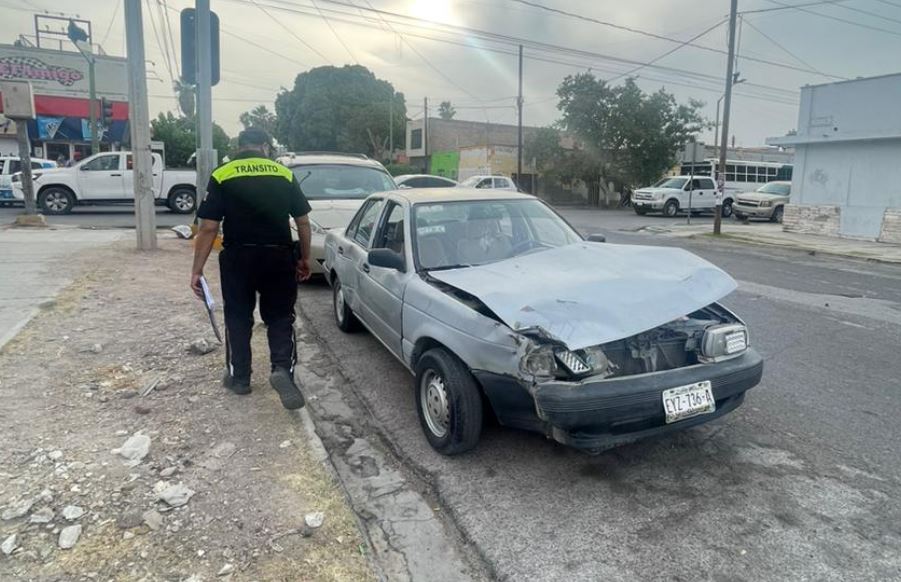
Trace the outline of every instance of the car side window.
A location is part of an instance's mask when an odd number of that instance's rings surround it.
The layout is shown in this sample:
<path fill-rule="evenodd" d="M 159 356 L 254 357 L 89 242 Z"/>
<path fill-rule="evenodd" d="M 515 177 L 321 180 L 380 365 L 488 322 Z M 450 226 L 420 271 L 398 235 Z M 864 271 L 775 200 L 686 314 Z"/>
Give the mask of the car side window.
<path fill-rule="evenodd" d="M 405 247 L 404 220 L 404 207 L 395 202 L 389 202 L 384 221 L 373 243 L 372 248 L 388 248 L 403 256 Z"/>
<path fill-rule="evenodd" d="M 345 232 L 345 234 L 348 238 L 353 239 L 355 235 L 362 216 L 373 203 L 374 205 L 374 201 L 366 201 L 359 209 L 350 222 Z"/>
<path fill-rule="evenodd" d="M 17 172 L 21 171 L 21 162 L 18 160 L 8 160 L 8 174 L 13 174 Z M 2 166 L 2 163 L 0 163 L 0 166 Z"/>
<path fill-rule="evenodd" d="M 494 178 L 494 188 L 507 188 L 508 186 L 507 179 L 505 178 Z"/>
<path fill-rule="evenodd" d="M 119 169 L 119 154 L 112 154 L 110 155 L 101 156 L 90 161 L 83 165 L 82 168 L 85 171 L 113 171 Z"/>
<path fill-rule="evenodd" d="M 481 189 L 488 188 L 492 188 L 492 179 L 490 178 L 486 178 L 482 180 L 476 185 L 476 188 Z"/>
<path fill-rule="evenodd" d="M 709 190 L 715 190 L 716 188 L 714 182 L 710 179 L 700 179 L 698 189 Z"/>
<path fill-rule="evenodd" d="M 365 248 L 368 248 L 370 239 L 374 229 L 382 207 L 381 200 L 373 200 L 371 204 L 361 215 L 355 232 L 353 236 L 353 240 Z"/>

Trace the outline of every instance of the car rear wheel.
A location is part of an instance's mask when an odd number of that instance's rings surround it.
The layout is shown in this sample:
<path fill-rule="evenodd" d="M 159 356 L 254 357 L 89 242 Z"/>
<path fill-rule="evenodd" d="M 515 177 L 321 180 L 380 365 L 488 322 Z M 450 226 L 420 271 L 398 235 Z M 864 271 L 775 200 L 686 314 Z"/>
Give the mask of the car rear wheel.
<path fill-rule="evenodd" d="M 55 187 L 51 187 L 41 191 L 38 197 L 38 203 L 44 214 L 53 215 L 70 214 L 75 204 L 75 199 L 71 192 L 63 188 Z"/>
<path fill-rule="evenodd" d="M 679 203 L 675 200 L 670 200 L 666 202 L 663 208 L 663 214 L 668 217 L 675 217 L 679 210 Z"/>
<path fill-rule="evenodd" d="M 470 371 L 460 360 L 443 348 L 435 348 L 426 352 L 419 360 L 416 367 L 416 402 L 421 426 L 430 445 L 441 454 L 454 455 L 466 452 L 475 447 L 480 437 L 483 420 L 483 406 L 480 391 Z"/>
<path fill-rule="evenodd" d="M 775 208 L 771 218 L 771 221 L 778 223 L 783 223 L 784 208 L 783 206 L 779 206 Z"/>
<path fill-rule="evenodd" d="M 342 331 L 346 333 L 351 333 L 359 329 L 359 322 L 348 305 L 345 300 L 344 291 L 339 279 L 335 276 L 333 284 L 333 310 L 337 327 Z"/>
<path fill-rule="evenodd" d="M 171 211 L 177 214 L 187 214 L 194 211 L 196 204 L 196 197 L 194 191 L 188 188 L 178 188 L 170 193 L 167 204 Z"/>

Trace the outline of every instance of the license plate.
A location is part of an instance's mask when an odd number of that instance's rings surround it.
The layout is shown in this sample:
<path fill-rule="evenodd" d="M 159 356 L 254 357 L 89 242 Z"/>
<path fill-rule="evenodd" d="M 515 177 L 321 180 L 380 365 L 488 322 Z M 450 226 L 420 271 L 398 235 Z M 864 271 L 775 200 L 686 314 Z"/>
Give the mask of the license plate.
<path fill-rule="evenodd" d="M 662 394 L 662 401 L 666 416 L 666 423 L 671 423 L 703 414 L 715 412 L 715 402 L 712 392 L 710 380 L 665 390 Z"/>
<path fill-rule="evenodd" d="M 644 206 L 645 204 L 644 202 L 638 201 L 636 204 L 639 206 Z"/>

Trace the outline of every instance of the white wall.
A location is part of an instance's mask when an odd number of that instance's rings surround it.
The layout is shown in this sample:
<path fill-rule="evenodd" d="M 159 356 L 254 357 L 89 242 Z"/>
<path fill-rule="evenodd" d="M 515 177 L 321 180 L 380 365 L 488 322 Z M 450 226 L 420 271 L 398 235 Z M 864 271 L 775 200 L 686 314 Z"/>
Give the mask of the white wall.
<path fill-rule="evenodd" d="M 833 205 L 841 207 L 840 235 L 873 238 L 879 236 L 885 208 L 901 208 L 901 139 L 881 140 L 840 142 L 800 145 L 796 155 L 793 179 L 792 203 L 804 205 Z"/>
<path fill-rule="evenodd" d="M 836 140 L 891 135 L 901 135 L 901 74 L 883 76 L 815 86 L 803 87 L 799 116 L 798 137 L 827 138 Z"/>

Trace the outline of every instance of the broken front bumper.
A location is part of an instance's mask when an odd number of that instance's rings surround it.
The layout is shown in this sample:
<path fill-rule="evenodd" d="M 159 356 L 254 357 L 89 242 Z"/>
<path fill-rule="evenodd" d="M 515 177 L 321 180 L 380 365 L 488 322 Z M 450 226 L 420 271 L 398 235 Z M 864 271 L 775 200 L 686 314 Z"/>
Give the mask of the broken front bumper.
<path fill-rule="evenodd" d="M 740 405 L 747 390 L 758 384 L 762 376 L 763 360 L 754 350 L 749 349 L 744 355 L 718 363 L 692 366 L 642 375 L 607 379 L 589 378 L 577 382 L 551 381 L 540 383 L 529 389 L 510 377 L 476 372 L 501 423 L 544 432 L 558 442 L 581 449 L 603 449 L 651 436 L 695 426 L 725 415 Z M 661 396 L 664 390 L 710 380 L 716 404 L 714 412 L 667 424 Z"/>

